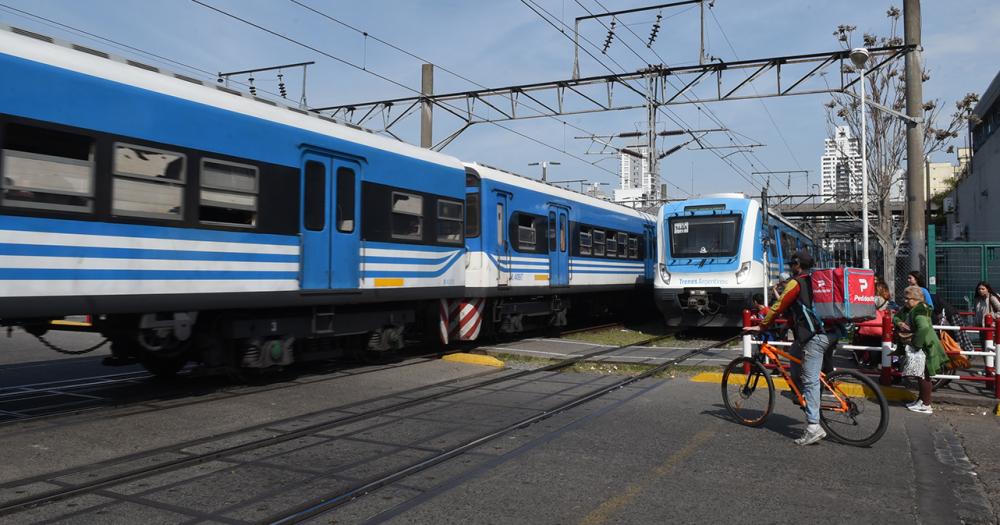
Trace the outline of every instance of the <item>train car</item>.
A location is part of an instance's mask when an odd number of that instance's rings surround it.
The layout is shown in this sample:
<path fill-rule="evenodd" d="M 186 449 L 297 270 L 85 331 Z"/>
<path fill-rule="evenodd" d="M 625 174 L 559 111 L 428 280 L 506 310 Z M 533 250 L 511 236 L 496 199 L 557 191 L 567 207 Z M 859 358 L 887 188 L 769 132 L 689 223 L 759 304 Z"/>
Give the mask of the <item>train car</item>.
<path fill-rule="evenodd" d="M 557 326 L 564 324 L 570 296 L 621 293 L 652 282 L 653 226 L 649 216 L 585 196 L 393 140 L 295 108 L 20 29 L 0 28 L 0 70 L 9 81 L 0 88 L 0 324 L 21 326 L 37 336 L 54 327 L 49 320 L 67 315 L 90 314 L 92 327 L 112 341 L 112 365 L 138 360 L 155 373 L 169 376 L 189 361 L 228 371 L 268 368 L 306 359 L 337 356 L 349 350 L 363 357 L 383 355 L 411 336 L 447 335 L 448 324 L 463 319 L 438 312 L 478 303 L 487 331 L 517 332 L 531 319 Z"/>
<path fill-rule="evenodd" d="M 187 77 L 162 73 L 155 67 L 15 28 L 0 29 L 0 70 L 7 81 L 0 88 L 0 250 L 0 319 L 38 333 L 47 329 L 44 320 L 69 314 L 93 314 L 95 328 L 111 339 L 116 357 L 138 356 L 152 370 L 167 373 L 192 358 L 216 366 L 261 367 L 290 362 L 296 353 L 333 351 L 326 335 L 356 335 L 367 350 L 378 351 L 402 344 L 402 329 L 441 298 L 465 296 L 464 240 L 465 168 L 457 159 L 396 141 L 319 116 Z"/>
<path fill-rule="evenodd" d="M 768 297 L 770 284 L 777 283 L 785 261 L 797 250 L 802 249 L 817 253 L 812 239 L 775 212 L 764 213 L 760 203 L 741 194 L 722 194 L 665 204 L 657 217 L 657 273 L 654 285 L 655 302 L 669 326 L 741 326 L 742 311 L 751 306 L 753 296 Z"/>
<path fill-rule="evenodd" d="M 649 296 L 652 281 L 655 228 L 652 216 L 629 208 L 480 164 L 466 164 L 469 220 L 466 226 L 466 297 L 462 300 L 444 302 L 441 311 L 442 337 L 446 340 L 475 340 L 483 330 L 504 333 L 518 333 L 529 325 L 558 327 L 566 324 L 571 305 L 581 314 L 595 307 L 621 310 L 624 305 Z"/>

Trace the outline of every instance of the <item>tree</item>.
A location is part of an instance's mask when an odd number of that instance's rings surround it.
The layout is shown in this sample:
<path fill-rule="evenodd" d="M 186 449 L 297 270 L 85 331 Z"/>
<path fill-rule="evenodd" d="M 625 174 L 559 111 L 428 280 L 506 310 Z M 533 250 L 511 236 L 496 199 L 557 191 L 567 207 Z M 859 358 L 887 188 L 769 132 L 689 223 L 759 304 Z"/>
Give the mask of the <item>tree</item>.
<path fill-rule="evenodd" d="M 900 246 L 906 231 L 906 220 L 894 221 L 891 211 L 893 188 L 903 188 L 905 173 L 903 163 L 906 153 L 906 131 L 909 124 L 903 119 L 869 105 L 866 109 L 866 135 L 869 202 L 869 230 L 882 252 L 882 274 L 887 283 L 895 283 L 895 265 Z M 980 97 L 974 93 L 970 93 L 955 104 L 957 110 L 949 117 L 947 126 L 938 127 L 937 122 L 942 115 L 939 99 L 923 102 L 925 132 L 924 137 L 924 159 L 946 147 L 952 152 L 951 142 L 972 117 L 971 111 Z M 905 85 L 904 64 L 902 60 L 896 60 L 873 71 L 865 70 L 866 98 L 899 112 L 905 112 Z M 848 125 L 854 137 L 860 137 L 859 99 L 845 94 L 834 94 L 826 104 L 827 122 L 831 133 L 839 125 Z M 901 24 L 901 10 L 892 5 L 885 13 L 891 24 L 888 36 L 862 35 L 862 45 L 867 48 L 902 45 Z M 846 50 L 854 47 L 855 26 L 840 24 L 832 34 Z M 860 197 L 843 204 L 852 216 L 860 216 Z M 856 74 L 852 64 L 844 64 L 845 74 Z M 861 181 L 861 173 L 852 173 L 858 187 Z M 928 70 L 924 68 L 922 82 L 930 78 Z"/>

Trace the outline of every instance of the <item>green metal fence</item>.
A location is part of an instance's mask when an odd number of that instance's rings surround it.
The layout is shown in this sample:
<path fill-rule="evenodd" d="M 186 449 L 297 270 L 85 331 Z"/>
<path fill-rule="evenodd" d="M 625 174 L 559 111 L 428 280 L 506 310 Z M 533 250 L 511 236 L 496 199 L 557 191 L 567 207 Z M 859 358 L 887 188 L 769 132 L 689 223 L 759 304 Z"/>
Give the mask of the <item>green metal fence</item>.
<path fill-rule="evenodd" d="M 943 297 L 947 302 L 960 309 L 970 309 L 976 285 L 981 281 L 987 281 L 996 289 L 1000 282 L 1000 242 L 940 242 L 935 240 L 933 225 L 928 230 L 928 252 L 935 255 L 928 260 L 929 290 Z"/>

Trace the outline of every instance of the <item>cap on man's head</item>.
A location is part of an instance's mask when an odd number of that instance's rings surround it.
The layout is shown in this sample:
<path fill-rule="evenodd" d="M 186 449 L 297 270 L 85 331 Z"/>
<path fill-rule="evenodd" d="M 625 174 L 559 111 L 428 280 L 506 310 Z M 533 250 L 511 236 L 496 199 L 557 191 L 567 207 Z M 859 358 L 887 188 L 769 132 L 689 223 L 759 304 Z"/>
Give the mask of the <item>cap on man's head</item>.
<path fill-rule="evenodd" d="M 804 269 L 811 269 L 814 264 L 814 260 L 811 254 L 804 250 L 799 250 L 792 255 L 787 264 L 789 265 L 796 264 L 800 265 Z"/>

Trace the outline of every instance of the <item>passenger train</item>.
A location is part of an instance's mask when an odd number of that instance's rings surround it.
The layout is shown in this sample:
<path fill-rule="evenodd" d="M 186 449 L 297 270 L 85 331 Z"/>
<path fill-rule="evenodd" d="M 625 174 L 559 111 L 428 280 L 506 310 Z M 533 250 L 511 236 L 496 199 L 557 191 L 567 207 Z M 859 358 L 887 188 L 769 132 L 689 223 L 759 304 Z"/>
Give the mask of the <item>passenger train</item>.
<path fill-rule="evenodd" d="M 754 294 L 766 299 L 772 285 L 778 282 L 786 260 L 797 250 L 809 250 L 821 265 L 827 262 L 812 239 L 777 213 L 765 212 L 760 202 L 740 194 L 723 194 L 665 204 L 660 210 L 657 219 L 657 274 L 654 285 L 655 302 L 669 326 L 741 326 L 742 311 L 751 306 Z"/>
<path fill-rule="evenodd" d="M 116 362 L 137 358 L 157 374 L 171 374 L 189 360 L 224 369 L 263 368 L 356 349 L 366 356 L 400 347 L 414 333 L 445 341 L 475 339 L 490 331 L 517 332 L 529 325 L 563 326 L 572 302 L 597 304 L 628 303 L 652 283 L 655 226 L 651 216 L 571 191 L 399 142 L 319 115 L 94 50 L 16 28 L 0 29 L 0 145 L 0 324 L 21 326 L 37 335 L 52 327 L 48 320 L 72 314 L 91 314 L 94 328 L 110 339 Z"/>

